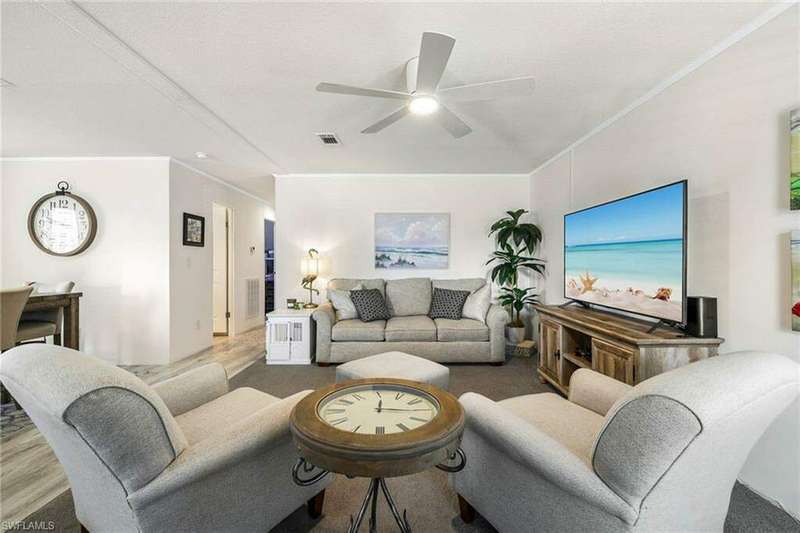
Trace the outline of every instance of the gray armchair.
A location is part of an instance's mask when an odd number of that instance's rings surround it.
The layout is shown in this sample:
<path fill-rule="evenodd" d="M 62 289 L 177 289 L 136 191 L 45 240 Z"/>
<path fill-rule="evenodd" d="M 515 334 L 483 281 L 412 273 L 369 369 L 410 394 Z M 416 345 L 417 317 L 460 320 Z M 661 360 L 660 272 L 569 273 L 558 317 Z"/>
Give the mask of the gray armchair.
<path fill-rule="evenodd" d="M 218 364 L 206 365 L 150 388 L 134 375 L 100 360 L 66 348 L 41 344 L 16 347 L 0 358 L 0 377 L 47 439 L 67 473 L 80 523 L 90 531 L 267 531 L 308 500 L 310 511 L 319 512 L 329 476 L 313 487 L 299 487 L 292 482 L 291 469 L 297 457 L 289 429 L 289 415 L 294 405 L 309 391 L 298 393 L 282 400 L 253 389 L 242 388 L 229 391 L 224 369 Z"/>
<path fill-rule="evenodd" d="M 476 510 L 500 531 L 722 531 L 734 482 L 753 445 L 774 419 L 798 396 L 800 367 L 787 358 L 773 354 L 742 352 L 703 360 L 657 376 L 631 387 L 584 368 L 571 376 L 569 400 L 554 394 L 536 394 L 495 402 L 472 392 L 460 397 L 466 412 L 466 427 L 462 445 L 468 459 L 466 468 L 451 478 L 459 497 L 463 519 L 470 521 Z"/>

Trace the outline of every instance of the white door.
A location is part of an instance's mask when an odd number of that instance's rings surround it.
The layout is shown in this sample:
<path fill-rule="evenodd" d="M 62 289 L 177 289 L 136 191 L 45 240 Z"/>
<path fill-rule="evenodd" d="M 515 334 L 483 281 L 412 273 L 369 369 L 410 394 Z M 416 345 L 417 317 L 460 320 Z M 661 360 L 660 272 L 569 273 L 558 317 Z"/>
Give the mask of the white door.
<path fill-rule="evenodd" d="M 273 319 L 268 321 L 268 352 L 267 356 L 270 361 L 289 361 L 291 358 L 291 328 L 292 322 L 282 319 Z"/>
<path fill-rule="evenodd" d="M 213 281 L 212 285 L 213 297 L 213 331 L 215 335 L 229 335 L 229 290 L 228 285 L 229 275 L 228 271 L 229 261 L 229 217 L 228 208 L 213 203 Z"/>

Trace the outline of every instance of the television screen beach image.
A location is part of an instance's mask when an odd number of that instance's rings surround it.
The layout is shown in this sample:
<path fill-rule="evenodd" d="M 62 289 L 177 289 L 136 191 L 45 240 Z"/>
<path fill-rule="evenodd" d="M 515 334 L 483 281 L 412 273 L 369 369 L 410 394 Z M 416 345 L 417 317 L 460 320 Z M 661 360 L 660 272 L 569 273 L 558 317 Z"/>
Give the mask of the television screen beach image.
<path fill-rule="evenodd" d="M 683 322 L 684 282 L 684 255 L 685 181 L 566 215 L 564 223 L 565 241 L 565 297 L 675 322 Z"/>
<path fill-rule="evenodd" d="M 444 269 L 448 267 L 449 254 L 450 215 L 446 213 L 376 213 L 375 218 L 375 268 L 434 269 Z"/>

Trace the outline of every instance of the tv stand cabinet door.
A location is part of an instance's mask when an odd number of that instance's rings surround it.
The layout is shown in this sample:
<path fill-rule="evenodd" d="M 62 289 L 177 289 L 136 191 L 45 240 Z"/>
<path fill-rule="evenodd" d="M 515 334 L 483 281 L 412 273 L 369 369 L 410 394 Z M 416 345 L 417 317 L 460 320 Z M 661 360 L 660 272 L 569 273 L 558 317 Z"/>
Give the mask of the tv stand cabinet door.
<path fill-rule="evenodd" d="M 627 384 L 634 385 L 634 368 L 635 354 L 633 349 L 629 349 L 594 338 L 592 340 L 592 355 L 593 369 L 601 373 Z"/>
<path fill-rule="evenodd" d="M 540 320 L 540 350 L 539 367 L 554 380 L 558 380 L 559 372 L 559 368 L 560 348 L 561 344 L 560 339 L 560 325 L 546 320 Z"/>

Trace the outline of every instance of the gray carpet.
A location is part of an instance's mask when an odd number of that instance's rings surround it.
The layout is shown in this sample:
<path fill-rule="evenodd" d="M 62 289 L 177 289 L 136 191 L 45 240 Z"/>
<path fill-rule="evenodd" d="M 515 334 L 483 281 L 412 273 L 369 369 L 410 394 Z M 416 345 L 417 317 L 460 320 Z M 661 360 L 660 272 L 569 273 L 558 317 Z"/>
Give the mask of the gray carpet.
<path fill-rule="evenodd" d="M 420 533 L 449 531 L 458 532 L 491 532 L 495 530 L 479 516 L 472 524 L 467 525 L 460 520 L 455 495 L 447 484 L 447 474 L 433 469 L 416 475 L 387 480 L 398 507 L 408 509 L 408 518 L 414 531 Z M 497 400 L 515 396 L 553 390 L 548 386 L 540 384 L 535 376 L 534 361 L 524 358 L 514 358 L 501 368 L 484 365 L 451 365 L 451 392 L 457 395 L 467 391 L 475 391 Z M 316 520 L 310 519 L 304 509 L 299 509 L 274 528 L 273 532 L 341 532 L 347 530 L 350 514 L 355 513 L 366 491 L 368 480 L 339 476 L 327 490 L 323 517 Z M 282 398 L 300 390 L 318 388 L 333 382 L 335 367 L 322 368 L 314 366 L 267 366 L 262 362 L 258 362 L 232 379 L 232 387 L 252 387 Z M 733 491 L 729 513 L 725 526 L 725 533 L 800 532 L 800 524 L 789 515 L 738 483 Z M 42 524 L 53 523 L 55 531 L 79 532 L 79 527 L 74 514 L 71 493 L 66 493 L 29 517 L 25 522 Z M 395 532 L 395 527 L 386 505 L 382 503 L 378 518 L 379 531 Z M 368 530 L 366 522 L 362 527 L 362 532 Z"/>

